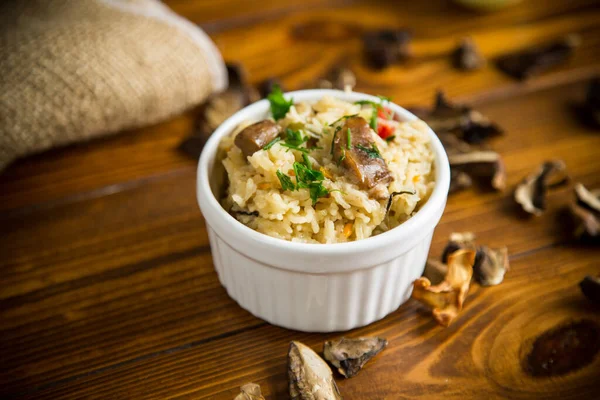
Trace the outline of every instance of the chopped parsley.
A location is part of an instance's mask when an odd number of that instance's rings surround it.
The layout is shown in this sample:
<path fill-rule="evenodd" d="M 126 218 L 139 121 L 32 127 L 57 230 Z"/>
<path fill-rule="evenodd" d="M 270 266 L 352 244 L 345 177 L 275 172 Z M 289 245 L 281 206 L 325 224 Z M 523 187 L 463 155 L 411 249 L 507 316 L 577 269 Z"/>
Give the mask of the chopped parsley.
<path fill-rule="evenodd" d="M 329 190 L 324 187 L 320 182 L 314 182 L 310 183 L 309 188 L 310 197 L 312 201 L 312 202 L 314 206 L 317 202 L 319 198 L 327 196 L 329 194 Z"/>
<path fill-rule="evenodd" d="M 283 93 L 278 85 L 274 85 L 274 86 L 271 92 L 267 97 L 270 104 L 270 108 L 274 119 L 277 120 L 284 118 L 287 113 L 293 104 L 293 99 L 287 100 L 284 98 Z"/>
<path fill-rule="evenodd" d="M 282 173 L 281 171 L 277 170 L 276 173 L 277 177 L 278 177 L 280 182 L 283 189 L 283 190 L 287 190 L 294 191 L 296 188 L 290 177 Z"/>
<path fill-rule="evenodd" d="M 320 171 L 314 170 L 310 168 L 306 165 L 302 163 L 294 162 L 293 167 L 296 178 L 297 186 L 300 187 L 308 187 L 308 183 L 316 181 L 319 182 L 323 181 L 324 177 L 323 173 Z"/>
<path fill-rule="evenodd" d="M 306 153 L 302 153 L 302 156 L 304 163 L 308 168 L 312 169 L 312 164 Z"/>
<path fill-rule="evenodd" d="M 393 135 L 391 136 L 390 136 L 385 139 L 388 143 L 394 140 L 396 137 L 397 136 Z"/>
<path fill-rule="evenodd" d="M 279 137 L 277 137 L 271 141 L 266 145 L 263 148 L 263 150 L 269 150 L 273 145 L 281 140 L 281 138 Z"/>
<path fill-rule="evenodd" d="M 382 102 L 391 102 L 391 98 L 386 96 L 378 95 L 377 96 L 380 100 Z"/>
<path fill-rule="evenodd" d="M 346 154 L 345 149 L 342 148 L 342 153 L 337 163 L 338 167 L 346 157 Z"/>
<path fill-rule="evenodd" d="M 351 138 L 351 131 L 349 127 L 347 130 L 347 149 L 352 149 Z"/>
<path fill-rule="evenodd" d="M 378 109 L 374 108 L 373 107 L 371 117 L 369 123 L 370 127 L 376 132 L 377 132 L 377 125 Z"/>
<path fill-rule="evenodd" d="M 363 100 L 357 101 L 353 104 L 366 105 L 371 105 L 372 109 L 372 112 L 369 123 L 370 127 L 375 131 L 377 131 L 377 119 L 379 110 L 384 108 L 382 104 L 384 102 L 391 102 L 391 98 L 379 95 L 377 96 L 380 100 L 379 103 L 369 100 Z M 388 119 L 390 119 L 394 116 L 391 112 L 389 116 L 388 114 Z"/>
<path fill-rule="evenodd" d="M 394 192 L 390 194 L 386 208 L 386 215 L 387 213 L 391 207 L 392 203 L 394 197 L 399 195 L 408 194 L 413 195 L 417 193 L 414 191 L 401 191 L 397 192 Z"/>
<path fill-rule="evenodd" d="M 366 153 L 370 158 L 374 158 L 383 159 L 375 143 L 370 144 L 373 147 L 369 148 L 362 145 L 356 145 L 356 147 Z"/>
<path fill-rule="evenodd" d="M 298 146 L 306 142 L 309 138 L 302 135 L 302 131 L 300 130 L 295 131 L 289 128 L 287 129 L 286 130 L 286 136 L 285 141 L 286 143 L 294 146 Z"/>

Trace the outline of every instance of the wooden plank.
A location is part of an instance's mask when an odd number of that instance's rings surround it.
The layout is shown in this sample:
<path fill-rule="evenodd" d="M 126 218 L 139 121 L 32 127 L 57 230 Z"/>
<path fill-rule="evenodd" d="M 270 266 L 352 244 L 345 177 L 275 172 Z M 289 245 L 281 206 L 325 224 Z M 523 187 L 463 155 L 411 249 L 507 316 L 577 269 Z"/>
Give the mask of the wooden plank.
<path fill-rule="evenodd" d="M 388 24 L 400 26 L 409 21 L 392 1 L 377 7 L 357 3 L 341 8 L 310 8 L 263 23 L 216 33 L 213 37 L 226 59 L 243 62 L 253 82 L 272 76 L 280 76 L 288 88 L 303 87 L 342 58 L 356 71 L 359 83 L 357 90 L 393 96 L 401 104 L 428 103 L 436 90 L 442 86 L 452 96 L 467 97 L 515 84 L 490 66 L 478 73 L 466 74 L 451 70 L 446 55 L 458 39 L 466 34 L 473 36 L 488 57 L 571 32 L 581 32 L 583 45 L 570 62 L 555 71 L 586 71 L 587 75 L 600 70 L 600 54 L 594 50 L 600 43 L 600 29 L 595 23 L 600 17 L 600 11 L 588 8 L 589 2 L 541 4 L 532 2 L 525 7 L 474 19 L 472 14 L 452 8 L 453 24 L 438 24 L 435 7 L 420 11 L 409 9 L 415 33 L 414 49 L 415 60 L 405 65 L 394 66 L 383 72 L 376 72 L 364 66 L 358 39 L 362 30 Z M 77 201 L 88 193 L 110 187 L 116 191 L 120 184 L 150 177 L 161 177 L 174 169 L 193 169 L 196 163 L 176 151 L 176 147 L 191 130 L 192 116 L 188 114 L 157 126 L 64 149 L 52 151 L 16 163 L 0 175 L 0 212 L 30 207 L 51 207 L 60 203 Z M 312 32 L 313 38 L 298 37 L 302 27 Z M 328 36 L 343 33 L 342 38 L 319 39 L 318 31 Z M 351 32 L 346 40 L 344 32 Z M 108 169 L 106 160 L 112 160 Z"/>
<path fill-rule="evenodd" d="M 3 322 L 0 332 L 6 345 L 0 351 L 3 362 L 0 393 L 13 394 L 31 387 L 38 388 L 89 374 L 102 374 L 121 364 L 138 363 L 147 357 L 230 335 L 261 328 L 265 324 L 239 308 L 219 285 L 207 252 L 208 240 L 203 220 L 198 212 L 194 192 L 195 171 L 187 170 L 163 179 L 151 180 L 142 185 L 69 204 L 58 205 L 49 212 L 43 209 L 2 219 L 0 250 L 4 257 L 0 261 L 0 317 Z M 509 109 L 504 102 L 486 105 L 483 111 L 502 121 L 508 133 L 494 143 L 506 158 L 509 186 L 513 186 L 541 161 L 549 157 L 564 158 L 573 177 L 591 186 L 600 186 L 600 161 L 593 150 L 600 147 L 600 136 L 576 124 L 556 95 L 569 99 L 580 94 L 582 86 L 560 88 L 511 99 Z M 560 223 L 556 221 L 560 210 L 570 199 L 570 188 L 563 188 L 550 194 L 548 216 L 530 220 L 519 219 L 509 193 L 464 192 L 450 198 L 446 212 L 434 238 L 432 254 L 439 255 L 448 235 L 452 231 L 474 230 L 483 243 L 494 246 L 508 245 L 512 254 L 526 253 L 561 242 Z M 515 109 L 523 110 L 528 118 L 520 120 L 501 119 Z"/>
<path fill-rule="evenodd" d="M 347 380 L 337 379 L 345 399 L 395 399 L 422 396 L 429 398 L 470 398 L 485 395 L 494 398 L 592 398 L 600 388 L 600 384 L 595 378 L 600 367 L 600 356 L 586 367 L 557 378 L 534 378 L 525 373 L 520 365 L 527 354 L 528 343 L 550 328 L 574 320 L 588 320 L 600 327 L 600 316 L 579 291 L 577 284 L 584 274 L 595 273 L 598 253 L 595 249 L 560 247 L 533 253 L 514 261 L 513 270 L 502 285 L 489 288 L 473 287 L 462 313 L 450 328 L 438 327 L 424 309 L 412 300 L 382 321 L 350 332 L 350 336 L 375 335 L 387 337 L 391 345 L 355 378 Z M 251 381 L 261 384 L 266 398 L 287 398 L 286 352 L 289 340 L 300 340 L 320 352 L 323 341 L 339 334 L 305 334 L 266 325 L 230 338 L 218 339 L 169 354 L 161 354 L 139 362 L 117 367 L 103 373 L 81 378 L 37 392 L 32 398 L 111 398 L 125 395 L 137 398 L 195 398 L 232 399 L 241 384 Z"/>

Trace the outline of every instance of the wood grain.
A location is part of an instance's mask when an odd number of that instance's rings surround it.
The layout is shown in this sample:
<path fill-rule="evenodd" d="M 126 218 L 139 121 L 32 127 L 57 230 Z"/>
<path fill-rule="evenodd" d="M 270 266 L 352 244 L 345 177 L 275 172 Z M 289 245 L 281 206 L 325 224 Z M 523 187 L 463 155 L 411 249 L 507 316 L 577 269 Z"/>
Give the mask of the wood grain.
<path fill-rule="evenodd" d="M 585 79 L 599 72 L 600 10 L 593 1 L 557 2 L 528 1 L 498 13 L 477 15 L 444 1 L 407 3 L 350 1 L 256 2 L 225 0 L 217 5 L 211 2 L 171 0 L 172 8 L 207 28 L 226 58 L 243 62 L 255 82 L 269 76 L 279 76 L 289 88 L 305 86 L 333 64 L 343 61 L 358 73 L 358 90 L 391 95 L 402 105 L 428 104 L 436 88 L 443 87 L 452 97 L 476 102 L 480 110 L 503 126 L 507 134 L 491 143 L 506 159 L 509 189 L 502 194 L 479 188 L 452 196 L 432 242 L 431 256 L 439 256 L 450 232 L 473 230 L 482 244 L 510 247 L 512 268 L 503 284 L 492 288 L 472 287 L 464 311 L 449 329 L 438 328 L 426 310 L 412 300 L 384 319 L 349 334 L 386 336 L 392 345 L 353 379 L 338 381 L 346 399 L 460 398 L 593 398 L 598 391 L 599 356 L 587 367 L 560 377 L 532 378 L 521 365 L 534 338 L 563 322 L 585 319 L 600 324 L 599 312 L 579 294 L 577 283 L 584 275 L 598 273 L 599 248 L 579 245 L 565 240 L 562 211 L 572 198 L 571 185 L 550 192 L 547 214 L 540 218 L 522 218 L 512 200 L 512 188 L 542 161 L 552 158 L 565 159 L 572 181 L 600 188 L 600 136 L 579 124 L 570 111 L 570 104 L 583 98 Z M 0 391 L 1 398 L 234 398 L 240 385 L 250 381 L 260 383 L 268 399 L 287 399 L 286 350 L 289 340 L 301 340 L 319 350 L 323 340 L 337 336 L 293 332 L 268 325 L 237 306 L 220 285 L 212 266 L 205 224 L 195 202 L 195 163 L 174 150 L 190 130 L 194 111 L 163 124 L 39 155 L 16 163 L 0 176 Z M 491 67 L 468 75 L 452 70 L 445 56 L 460 37 L 471 34 L 488 57 L 571 32 L 580 32 L 584 44 L 568 63 L 525 85 L 515 83 Z M 415 34 L 414 61 L 377 73 L 364 66 L 359 41 L 361 31 L 382 26 L 410 26 Z"/>

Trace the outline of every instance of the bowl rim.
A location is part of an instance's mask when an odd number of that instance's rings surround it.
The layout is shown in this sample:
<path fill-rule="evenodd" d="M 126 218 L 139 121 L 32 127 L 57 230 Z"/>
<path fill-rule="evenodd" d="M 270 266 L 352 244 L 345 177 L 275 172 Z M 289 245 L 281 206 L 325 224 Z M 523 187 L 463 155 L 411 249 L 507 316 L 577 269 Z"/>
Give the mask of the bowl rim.
<path fill-rule="evenodd" d="M 210 164 L 217 152 L 220 141 L 244 120 L 263 118 L 269 111 L 268 99 L 263 99 L 240 110 L 223 122 L 214 132 L 204 146 L 198 163 L 197 174 L 197 199 L 204 218 L 213 229 L 211 222 L 217 218 L 228 225 L 237 234 L 246 235 L 244 239 L 264 247 L 270 246 L 295 252 L 308 252 L 316 255 L 327 256 L 359 254 L 387 246 L 397 246 L 400 240 L 416 236 L 420 226 L 426 226 L 431 230 L 435 227 L 426 224 L 440 207 L 444 208 L 448 193 L 450 181 L 450 169 L 447 155 L 437 135 L 428 127 L 434 157 L 435 171 L 435 183 L 432 193 L 424 206 L 409 219 L 393 229 L 380 234 L 363 239 L 349 242 L 324 244 L 294 242 L 278 238 L 256 231 L 240 222 L 227 212 L 216 198 L 211 188 L 208 173 L 211 169 Z M 347 101 L 369 100 L 379 102 L 381 98 L 363 93 L 326 89 L 309 89 L 283 93 L 287 99 L 292 97 L 294 101 L 316 101 L 326 95 Z M 419 119 L 413 114 L 391 101 L 385 106 L 390 108 L 404 121 L 413 121 Z"/>

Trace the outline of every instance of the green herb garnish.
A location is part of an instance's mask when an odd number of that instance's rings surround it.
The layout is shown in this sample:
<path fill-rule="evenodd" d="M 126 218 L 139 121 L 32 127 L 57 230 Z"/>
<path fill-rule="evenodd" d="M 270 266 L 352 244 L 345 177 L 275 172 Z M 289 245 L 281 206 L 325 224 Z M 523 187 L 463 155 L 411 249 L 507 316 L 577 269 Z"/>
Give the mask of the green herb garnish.
<path fill-rule="evenodd" d="M 320 171 L 314 170 L 305 165 L 301 163 L 295 162 L 293 165 L 293 167 L 296 177 L 297 184 L 300 188 L 302 184 L 306 185 L 311 182 L 316 181 L 320 182 L 324 180 L 324 174 Z"/>
<path fill-rule="evenodd" d="M 391 98 L 386 96 L 378 95 L 377 96 L 380 100 L 382 102 L 391 102 Z"/>
<path fill-rule="evenodd" d="M 351 138 L 351 131 L 349 127 L 347 130 L 347 149 L 352 149 Z"/>
<path fill-rule="evenodd" d="M 314 206 L 317 202 L 319 198 L 327 196 L 329 194 L 329 190 L 324 187 L 320 182 L 314 182 L 310 184 L 309 189 L 310 197 Z"/>
<path fill-rule="evenodd" d="M 282 173 L 281 171 L 277 170 L 276 173 L 277 177 L 278 177 L 280 182 L 283 189 L 284 190 L 288 190 L 292 191 L 296 190 L 296 188 L 290 177 Z"/>
<path fill-rule="evenodd" d="M 304 163 L 308 168 L 312 169 L 312 164 L 306 153 L 302 153 L 302 156 Z"/>
<path fill-rule="evenodd" d="M 274 85 L 274 86 L 271 92 L 267 97 L 270 104 L 270 108 L 274 119 L 277 120 L 284 118 L 287 113 L 293 104 L 293 99 L 287 100 L 284 98 L 283 93 L 278 85 Z"/>
<path fill-rule="evenodd" d="M 356 145 L 357 148 L 363 151 L 371 158 L 376 158 L 383 159 L 375 143 L 372 143 L 372 147 L 370 148 L 366 147 L 362 145 Z"/>
<path fill-rule="evenodd" d="M 388 143 L 394 140 L 396 137 L 397 136 L 393 135 L 391 136 L 390 136 L 385 139 Z"/>
<path fill-rule="evenodd" d="M 303 136 L 301 130 L 294 131 L 294 130 L 287 128 L 286 131 L 286 135 L 285 142 L 289 144 L 294 146 L 298 146 L 304 143 L 309 140 L 308 136 Z"/>
<path fill-rule="evenodd" d="M 405 194 L 409 194 L 413 195 L 417 193 L 414 191 L 400 191 L 398 192 L 394 192 L 390 194 L 386 208 L 386 215 L 387 213 L 391 207 L 393 199 L 396 196 Z"/>
<path fill-rule="evenodd" d="M 330 124 L 328 125 L 331 126 L 345 119 L 358 116 L 360 114 L 352 114 L 354 115 L 349 115 L 343 116 L 337 120 Z"/>
<path fill-rule="evenodd" d="M 377 132 L 377 119 L 378 109 L 374 108 L 373 108 L 371 116 L 369 123 L 370 127 L 376 132 Z"/>
<path fill-rule="evenodd" d="M 273 145 L 281 140 L 281 138 L 279 137 L 277 137 L 271 141 L 266 145 L 263 148 L 263 150 L 269 150 Z"/>

